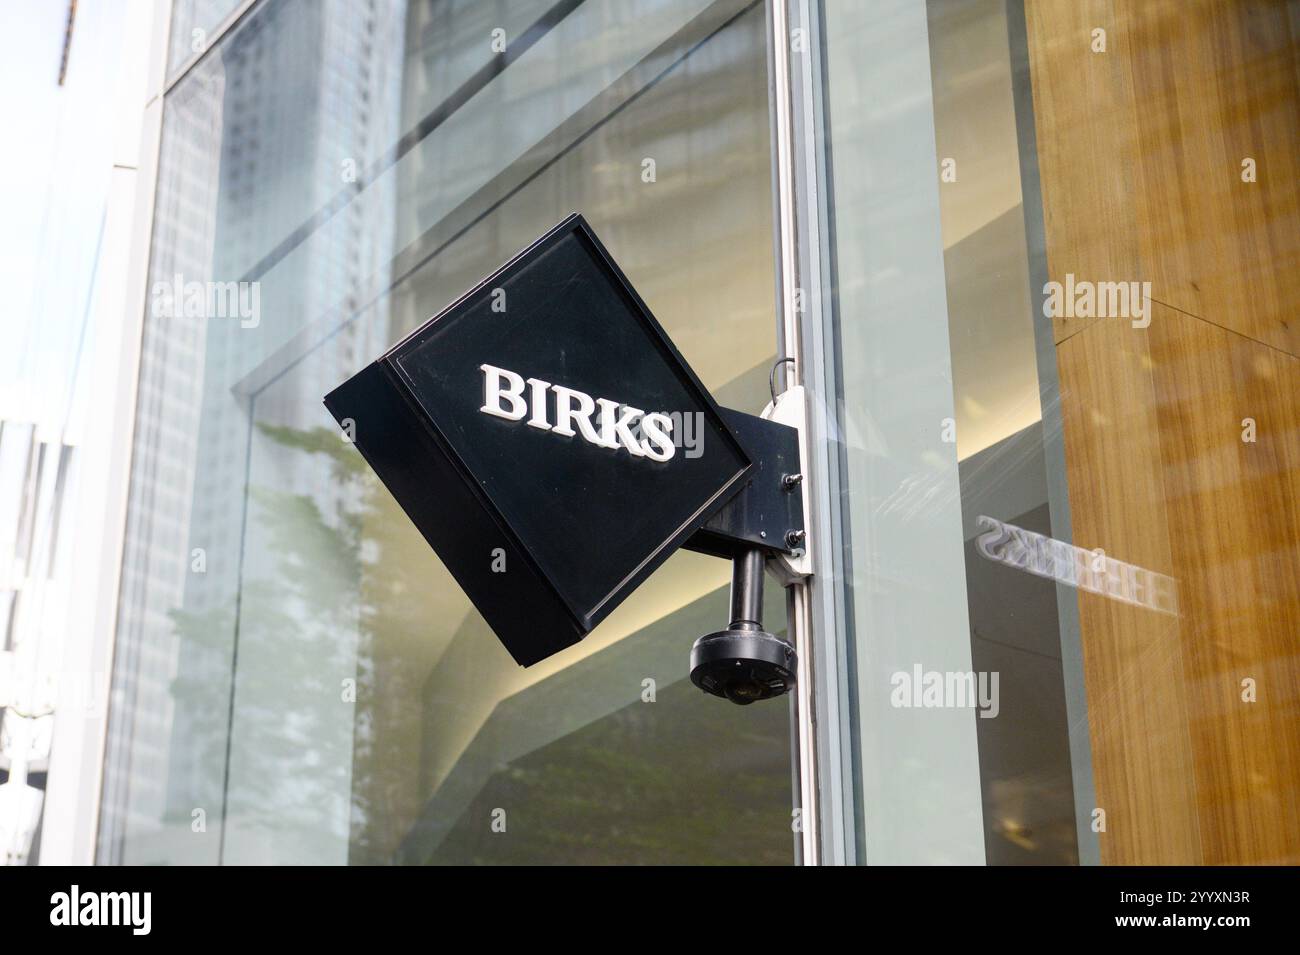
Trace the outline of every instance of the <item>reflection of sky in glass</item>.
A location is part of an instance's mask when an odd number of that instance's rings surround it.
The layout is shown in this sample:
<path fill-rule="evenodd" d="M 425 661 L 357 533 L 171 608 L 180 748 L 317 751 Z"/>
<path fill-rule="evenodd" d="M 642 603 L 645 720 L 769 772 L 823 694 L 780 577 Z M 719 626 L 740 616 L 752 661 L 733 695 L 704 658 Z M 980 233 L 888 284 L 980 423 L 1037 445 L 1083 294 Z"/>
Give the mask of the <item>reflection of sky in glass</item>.
<path fill-rule="evenodd" d="M 65 86 L 56 85 L 67 20 L 66 3 L 28 4 L 7 14 L 0 36 L 0 114 L 5 117 L 6 147 L 0 151 L 0 180 L 7 184 L 0 219 L 0 285 L 6 292 L 0 324 L 0 420 L 38 421 L 48 428 L 61 429 L 71 411 L 78 350 L 93 347 L 93 329 L 87 322 L 112 162 L 116 117 L 112 108 L 119 75 L 118 51 L 125 12 L 116 4 L 86 4 L 79 8 Z"/>
<path fill-rule="evenodd" d="M 93 373 L 103 374 L 107 363 L 92 364 L 97 343 L 94 293 L 102 280 L 101 243 L 112 177 L 132 178 L 114 171 L 119 85 L 130 78 L 120 56 L 127 11 L 123 4 L 87 4 L 77 16 L 62 86 L 58 82 L 64 59 L 69 12 L 67 3 L 25 4 L 6 11 L 0 38 L 0 110 L 6 137 L 0 156 L 0 180 L 6 184 L 0 207 L 0 286 L 5 290 L 5 307 L 0 317 L 0 636 L 0 748 L 9 772 L 0 792 L 0 855 L 23 860 L 39 837 L 44 785 L 38 778 L 49 769 L 55 712 L 71 713 L 88 698 L 83 661 L 66 647 L 82 637 L 72 595 L 85 596 L 87 582 L 70 571 L 75 550 L 83 560 L 99 543 L 76 508 L 92 389 Z M 58 837 L 40 841 L 48 849 Z"/>

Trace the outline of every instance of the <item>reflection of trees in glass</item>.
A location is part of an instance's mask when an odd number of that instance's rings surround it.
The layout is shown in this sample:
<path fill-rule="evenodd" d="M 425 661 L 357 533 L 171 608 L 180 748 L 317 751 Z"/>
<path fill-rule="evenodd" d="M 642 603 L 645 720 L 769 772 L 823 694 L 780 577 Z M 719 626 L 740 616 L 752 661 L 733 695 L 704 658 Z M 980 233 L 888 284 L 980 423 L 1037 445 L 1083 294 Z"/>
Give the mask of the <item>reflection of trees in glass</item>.
<path fill-rule="evenodd" d="M 342 506 L 327 521 L 311 495 L 255 485 L 250 488 L 250 513 L 238 606 L 240 647 L 257 647 L 258 666 L 240 664 L 237 672 L 235 759 L 240 763 L 230 800 L 230 816 L 241 825 L 273 830 L 287 825 L 299 830 L 337 829 L 336 794 L 345 788 L 352 754 L 327 727 L 328 707 L 343 707 L 343 679 L 364 678 L 353 670 L 352 653 L 358 607 L 361 513 Z M 173 681 L 173 694 L 193 725 L 185 744 L 196 752 L 198 765 L 223 770 L 229 717 L 229 680 L 215 680 L 212 667 L 190 667 Z M 258 424 L 258 431 L 284 451 L 327 456 L 332 480 L 343 498 L 363 498 L 371 481 L 358 454 L 327 429 L 301 430 Z M 202 612 L 177 611 L 171 616 L 187 657 L 225 657 L 227 671 L 235 608 L 223 606 Z M 173 821 L 189 823 L 190 806 L 174 799 L 168 813 Z M 274 666 L 265 665 L 267 651 L 273 655 Z M 206 807 L 213 824 L 215 807 Z"/>
<path fill-rule="evenodd" d="M 240 740 L 240 748 L 265 764 L 265 792 L 241 796 L 240 803 L 259 807 L 272 828 L 284 813 L 319 814 L 344 784 L 332 774 L 351 774 L 350 860 L 383 862 L 404 833 L 411 814 L 406 767 L 419 756 L 406 745 L 415 734 L 391 731 L 401 721 L 419 721 L 419 673 L 387 664 L 392 656 L 375 652 L 378 640 L 415 640 L 440 622 L 427 619 L 418 596 L 427 585 L 428 561 L 392 559 L 415 543 L 425 555 L 428 547 L 355 450 L 330 428 L 303 430 L 260 424 L 259 431 L 287 453 L 325 457 L 334 491 L 334 512 L 324 515 L 311 497 L 278 489 L 254 488 L 257 519 L 266 522 L 261 544 L 276 566 L 263 580 L 246 573 L 241 641 L 266 636 L 288 651 L 274 672 L 240 673 L 240 690 L 253 700 L 275 699 L 278 692 L 283 713 L 297 715 L 289 728 L 276 727 L 276 712 L 251 722 L 260 738 Z M 349 753 L 343 737 L 322 732 L 310 717 L 326 705 L 349 705 L 354 719 Z M 317 787 L 296 785 L 284 772 L 306 762 Z M 340 702 L 344 678 L 356 678 L 356 705 Z M 331 776 L 322 778 L 319 767 L 329 767 Z M 326 738 L 334 745 L 316 753 Z M 302 468 L 276 469 L 294 474 Z"/>
<path fill-rule="evenodd" d="M 377 672 L 376 638 L 417 637 L 440 623 L 424 617 L 418 595 L 427 584 L 427 562 L 382 559 L 423 541 L 355 450 L 329 428 L 299 429 L 258 423 L 258 433 L 274 443 L 272 454 L 325 458 L 334 505 L 327 514 L 311 495 L 256 484 L 250 489 L 250 512 L 239 601 L 240 646 L 274 650 L 275 666 L 239 664 L 236 696 L 239 773 L 232 780 L 231 817 L 246 827 L 334 830 L 339 823 L 331 808 L 351 771 L 351 854 L 354 861 L 384 862 L 403 835 L 415 808 L 403 769 L 419 757 L 407 745 L 412 733 L 376 732 L 375 727 L 419 720 L 419 674 L 390 665 Z M 184 743 L 210 779 L 171 799 L 168 820 L 188 827 L 196 792 L 220 794 L 229 726 L 230 654 L 235 608 L 225 606 L 202 612 L 177 611 L 171 616 L 188 659 L 212 658 L 212 666 L 190 666 L 173 681 L 172 694 L 192 725 Z M 330 706 L 349 706 L 354 722 L 350 753 L 322 718 Z M 342 702 L 343 679 L 356 678 L 356 705 Z M 274 473 L 303 473 L 311 468 L 277 461 Z M 219 807 L 205 806 L 214 825 Z"/>
<path fill-rule="evenodd" d="M 297 429 L 261 424 L 257 428 L 280 455 L 324 457 L 333 490 L 331 511 L 324 514 L 316 498 L 287 489 L 253 485 L 239 610 L 241 647 L 258 646 L 256 668 L 241 654 L 236 695 L 238 773 L 232 773 L 231 821 L 242 829 L 316 831 L 338 839 L 337 797 L 351 773 L 349 862 L 389 863 L 429 794 L 416 791 L 411 765 L 420 759 L 419 742 L 437 727 L 422 726 L 424 673 L 405 665 L 394 648 L 423 638 L 449 621 L 431 620 L 424 599 L 432 559 L 422 539 L 354 449 L 329 428 Z M 499 862 L 790 862 L 791 856 L 788 710 L 783 704 L 739 709 L 702 696 L 684 681 L 660 691 L 658 703 L 631 705 L 517 760 L 490 780 L 430 861 Z M 223 766 L 229 682 L 176 679 L 176 698 L 211 719 L 189 744 L 204 749 L 203 765 Z M 228 645 L 233 612 L 225 607 L 206 613 L 175 613 L 176 630 L 189 645 L 216 653 Z M 332 706 L 348 706 L 354 722 L 350 740 L 337 734 Z M 496 805 L 509 809 L 508 834 L 492 834 L 487 824 Z M 356 705 L 341 702 L 342 679 L 356 678 Z M 310 469 L 278 461 L 273 473 L 304 473 Z M 189 808 L 177 804 L 173 814 L 188 823 Z"/>
<path fill-rule="evenodd" d="M 430 859 L 434 864 L 791 864 L 793 857 L 788 702 L 778 701 L 741 708 L 704 695 L 684 679 L 660 690 L 655 704 L 635 702 L 509 764 L 494 774 Z M 505 809 L 506 832 L 492 832 L 493 810 Z"/>
<path fill-rule="evenodd" d="M 234 626 L 234 607 L 219 607 L 201 613 L 178 608 L 170 611 L 181 665 L 170 687 L 174 703 L 172 750 L 181 749 L 185 758 L 185 773 L 177 779 L 179 759 L 174 755 L 168 785 L 168 798 L 163 817 L 164 825 L 190 828 L 193 809 L 204 809 L 209 833 L 217 830 L 228 723 L 231 636 Z M 143 860 L 150 864 L 168 861 L 160 858 Z M 206 856 L 203 861 L 216 861 Z"/>

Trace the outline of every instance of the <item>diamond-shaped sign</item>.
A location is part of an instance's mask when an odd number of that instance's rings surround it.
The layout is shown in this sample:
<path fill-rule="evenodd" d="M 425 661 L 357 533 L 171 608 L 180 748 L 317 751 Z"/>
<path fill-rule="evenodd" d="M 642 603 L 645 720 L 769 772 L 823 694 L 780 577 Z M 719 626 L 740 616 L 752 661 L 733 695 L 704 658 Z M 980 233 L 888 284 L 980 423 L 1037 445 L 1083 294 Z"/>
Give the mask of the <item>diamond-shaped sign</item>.
<path fill-rule="evenodd" d="M 582 639 L 733 494 L 753 464 L 724 422 L 713 400 L 583 218 L 574 214 L 325 398 L 325 403 L 516 660 L 528 666 Z"/>

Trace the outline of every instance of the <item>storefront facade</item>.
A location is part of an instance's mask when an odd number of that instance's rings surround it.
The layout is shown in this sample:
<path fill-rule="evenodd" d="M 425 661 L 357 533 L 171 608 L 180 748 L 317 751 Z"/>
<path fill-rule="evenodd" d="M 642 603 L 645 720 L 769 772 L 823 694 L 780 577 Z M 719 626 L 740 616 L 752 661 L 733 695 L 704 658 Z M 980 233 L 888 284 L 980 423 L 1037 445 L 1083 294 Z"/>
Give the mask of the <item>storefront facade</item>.
<path fill-rule="evenodd" d="M 1300 860 L 1299 517 L 1296 278 L 1296 237 L 1294 33 L 1283 4 L 1170 5 L 796 0 L 572 0 L 515 2 L 230 0 L 173 5 L 165 76 L 95 860 L 115 864 L 905 863 L 1292 862 Z M 784 588 L 769 580 L 764 618 L 799 648 L 800 680 L 790 697 L 741 708 L 699 693 L 687 679 L 690 643 L 726 617 L 728 564 L 679 551 L 583 642 L 529 669 L 517 666 L 325 409 L 321 397 L 573 211 L 587 218 L 718 403 L 757 414 L 775 389 L 804 388 L 811 575 Z M 1206 91 L 1161 84 L 1153 57 L 1219 55 Z M 1166 124 L 1193 107 L 1213 137 Z M 1266 78 L 1248 89 L 1227 81 L 1244 65 Z M 1226 33 L 1236 45 L 1213 55 L 1208 37 Z"/>

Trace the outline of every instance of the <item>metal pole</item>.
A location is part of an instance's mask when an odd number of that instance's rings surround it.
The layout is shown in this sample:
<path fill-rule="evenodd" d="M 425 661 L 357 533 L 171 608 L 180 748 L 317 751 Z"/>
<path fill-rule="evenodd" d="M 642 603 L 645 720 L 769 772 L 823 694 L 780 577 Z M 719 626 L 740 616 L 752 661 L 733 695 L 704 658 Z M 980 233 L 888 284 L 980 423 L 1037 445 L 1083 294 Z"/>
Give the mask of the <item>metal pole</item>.
<path fill-rule="evenodd" d="M 799 277 L 793 117 L 793 89 L 790 58 L 790 15 L 787 0 L 771 0 L 769 7 L 772 60 L 772 93 L 774 104 L 774 158 L 777 192 L 777 225 L 779 249 L 780 314 L 784 355 L 797 360 L 785 366 L 787 387 L 801 383 L 804 378 L 800 314 L 795 305 L 798 298 Z M 816 703 L 813 692 L 815 679 L 809 588 L 805 581 L 789 586 L 788 636 L 801 656 L 801 668 L 796 682 L 798 751 L 795 756 L 799 767 L 802 847 L 801 862 L 806 865 L 820 865 L 817 738 L 814 717 Z"/>
<path fill-rule="evenodd" d="M 762 630 L 762 614 L 764 574 L 764 557 L 761 551 L 755 548 L 740 553 L 733 560 L 733 573 L 731 589 L 731 628 L 743 630 Z"/>

